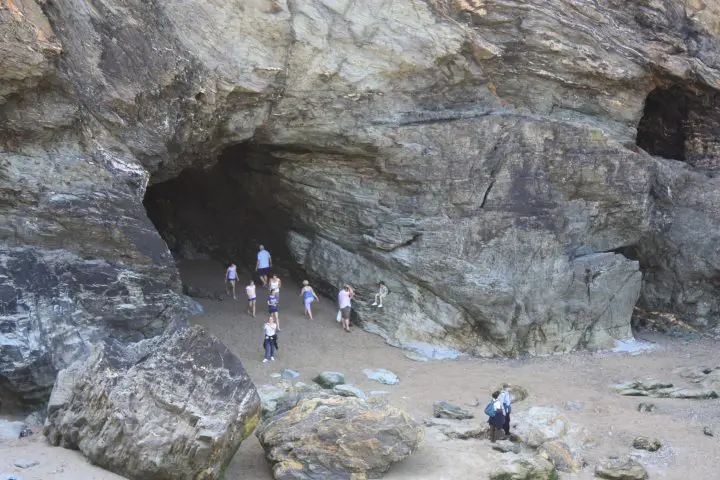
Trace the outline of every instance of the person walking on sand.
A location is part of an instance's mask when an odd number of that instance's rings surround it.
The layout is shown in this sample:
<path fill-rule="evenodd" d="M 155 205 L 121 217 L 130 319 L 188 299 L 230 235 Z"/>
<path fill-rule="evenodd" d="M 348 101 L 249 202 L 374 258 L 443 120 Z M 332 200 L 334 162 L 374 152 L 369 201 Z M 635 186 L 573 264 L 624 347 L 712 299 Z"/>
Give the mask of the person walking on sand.
<path fill-rule="evenodd" d="M 299 294 L 303 297 L 304 307 L 304 315 L 309 317 L 311 321 L 313 318 L 311 307 L 313 301 L 319 301 L 319 299 L 315 293 L 313 288 L 309 284 L 309 280 L 305 280 L 302 282 L 303 286 Z"/>
<path fill-rule="evenodd" d="M 389 294 L 389 290 L 383 281 L 379 281 L 377 285 L 378 285 L 378 290 L 374 297 L 374 301 L 371 306 L 376 306 L 379 308 L 383 308 L 383 299 Z"/>
<path fill-rule="evenodd" d="M 238 279 L 237 267 L 235 263 L 231 263 L 229 267 L 226 270 L 225 278 L 226 294 L 230 294 L 231 289 L 232 291 L 232 295 L 233 299 L 236 299 L 236 295 L 235 286 Z M 228 284 L 230 286 L 230 290 L 228 288 Z"/>
<path fill-rule="evenodd" d="M 277 326 L 277 330 L 280 331 L 278 311 L 279 311 L 279 302 L 277 298 L 275 290 L 271 290 L 268 296 L 267 301 L 269 315 L 274 318 L 274 320 Z"/>
<path fill-rule="evenodd" d="M 250 279 L 250 282 L 245 288 L 248 300 L 247 313 L 253 317 L 257 316 L 256 315 L 256 287 L 254 281 Z"/>
<path fill-rule="evenodd" d="M 277 336 L 276 331 L 278 330 L 276 324 L 272 315 L 270 315 L 264 325 L 264 339 L 263 346 L 265 354 L 262 362 L 264 363 L 275 360 L 274 356 L 277 349 Z"/>
<path fill-rule="evenodd" d="M 500 437 L 500 433 L 503 429 L 505 422 L 505 413 L 503 404 L 499 399 L 500 391 L 496 391 L 492 393 L 492 398 L 484 411 L 489 418 L 488 423 L 490 426 L 490 438 L 492 443 L 495 443 Z"/>
<path fill-rule="evenodd" d="M 268 277 L 270 269 L 272 265 L 272 259 L 270 253 L 266 250 L 265 250 L 263 245 L 259 245 L 259 250 L 257 254 L 256 270 L 264 287 L 267 285 Z"/>
<path fill-rule="evenodd" d="M 503 429 L 506 436 L 510 436 L 510 419 L 512 399 L 511 392 L 511 385 L 504 382 L 502 391 L 500 392 L 499 401 L 503 404 L 505 415 Z"/>
<path fill-rule="evenodd" d="M 345 284 L 338 294 L 338 305 L 340 312 L 344 330 L 349 333 L 351 331 L 349 326 L 351 310 L 351 300 L 354 296 L 354 292 L 351 286 L 347 284 Z"/>
<path fill-rule="evenodd" d="M 277 275 L 278 274 L 273 274 L 271 278 L 269 280 L 269 288 L 270 290 L 274 290 L 276 291 L 276 295 L 279 302 L 279 298 L 280 288 L 282 283 L 280 279 Z"/>

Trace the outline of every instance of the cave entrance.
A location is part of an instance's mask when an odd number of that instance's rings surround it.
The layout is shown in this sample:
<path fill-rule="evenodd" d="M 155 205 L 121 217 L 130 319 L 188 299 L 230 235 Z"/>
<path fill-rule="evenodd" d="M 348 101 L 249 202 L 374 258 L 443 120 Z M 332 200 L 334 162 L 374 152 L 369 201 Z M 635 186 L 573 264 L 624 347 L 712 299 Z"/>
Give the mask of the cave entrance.
<path fill-rule="evenodd" d="M 149 217 L 175 257 L 179 259 L 197 259 L 210 258 L 226 265 L 234 261 L 241 269 L 254 268 L 258 244 L 262 244 L 273 254 L 273 265 L 287 266 L 290 257 L 285 240 L 292 219 L 278 201 L 283 190 L 282 182 L 277 173 L 280 161 L 267 149 L 250 143 L 243 143 L 228 147 L 222 152 L 214 166 L 208 169 L 185 169 L 178 177 L 150 185 L 145 193 L 144 204 Z"/>
<path fill-rule="evenodd" d="M 646 99 L 643 115 L 638 125 L 636 143 L 641 148 L 652 155 L 686 162 L 696 167 L 711 168 L 720 168 L 720 139 L 715 134 L 720 128 L 720 93 L 698 86 L 676 84 L 659 87 L 649 93 Z"/>

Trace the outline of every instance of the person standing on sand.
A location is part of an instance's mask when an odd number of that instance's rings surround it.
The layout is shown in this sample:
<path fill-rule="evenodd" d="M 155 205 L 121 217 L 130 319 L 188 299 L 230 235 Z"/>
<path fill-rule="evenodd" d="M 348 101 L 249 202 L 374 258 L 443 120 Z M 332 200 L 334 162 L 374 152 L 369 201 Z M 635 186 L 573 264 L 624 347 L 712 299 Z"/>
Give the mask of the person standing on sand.
<path fill-rule="evenodd" d="M 270 315 L 264 325 L 264 339 L 263 346 L 265 353 L 263 363 L 275 360 L 274 356 L 277 349 L 277 336 L 276 331 L 278 330 L 272 315 Z"/>
<path fill-rule="evenodd" d="M 271 278 L 269 280 L 269 289 L 271 290 L 275 290 L 276 292 L 276 296 L 279 302 L 279 295 L 281 284 L 282 283 L 280 279 L 277 275 L 278 274 L 273 274 Z"/>
<path fill-rule="evenodd" d="M 238 279 L 237 267 L 235 263 L 231 263 L 229 267 L 226 270 L 225 278 L 226 294 L 230 294 L 228 287 L 228 283 L 232 291 L 232 295 L 233 299 L 236 299 L 235 286 Z"/>
<path fill-rule="evenodd" d="M 313 288 L 309 284 L 309 280 L 305 280 L 302 282 L 303 286 L 299 294 L 303 297 L 304 307 L 304 315 L 309 317 L 311 321 L 313 319 L 311 307 L 313 301 L 319 301 L 319 299 L 315 293 Z"/>
<path fill-rule="evenodd" d="M 274 320 L 277 326 L 277 331 L 280 331 L 278 311 L 279 311 L 279 302 L 277 298 L 275 290 L 271 290 L 268 296 L 267 302 L 269 315 L 274 318 Z"/>
<path fill-rule="evenodd" d="M 248 300 L 248 304 L 247 313 L 255 317 L 256 315 L 256 288 L 255 284 L 252 279 L 249 284 L 245 287 Z"/>
<path fill-rule="evenodd" d="M 345 284 L 338 294 L 338 305 L 341 315 L 344 330 L 349 333 L 350 329 L 349 325 L 351 310 L 351 300 L 354 296 L 354 292 L 351 286 Z"/>
<path fill-rule="evenodd" d="M 268 277 L 270 269 L 272 265 L 272 259 L 270 253 L 266 250 L 265 250 L 263 245 L 259 245 L 259 250 L 257 255 L 256 270 L 264 287 L 267 285 Z"/>
<path fill-rule="evenodd" d="M 505 413 L 503 404 L 499 399 L 500 391 L 493 392 L 491 401 L 487 408 L 490 408 L 491 404 L 494 411 L 493 416 L 489 416 L 488 424 L 490 425 L 490 430 L 491 442 L 494 443 L 500 438 L 500 433 L 503 429 L 505 422 Z"/>
<path fill-rule="evenodd" d="M 499 400 L 503 405 L 505 413 L 505 417 L 504 422 L 503 429 L 506 436 L 510 436 L 510 419 L 512 398 L 511 397 L 511 385 L 507 383 L 503 383 L 503 389 L 500 393 Z"/>

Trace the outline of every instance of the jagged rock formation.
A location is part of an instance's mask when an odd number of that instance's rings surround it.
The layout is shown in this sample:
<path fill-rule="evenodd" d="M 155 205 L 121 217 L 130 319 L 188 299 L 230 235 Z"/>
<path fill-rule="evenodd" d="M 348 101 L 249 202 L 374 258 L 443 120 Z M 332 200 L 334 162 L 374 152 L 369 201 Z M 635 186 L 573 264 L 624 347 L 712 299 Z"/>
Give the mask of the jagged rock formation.
<path fill-rule="evenodd" d="M 276 480 L 328 478 L 365 480 L 369 478 L 378 478 L 394 464 L 406 458 L 416 450 L 424 438 L 424 430 L 409 414 L 378 399 L 367 401 L 359 398 L 340 396 L 314 386 L 296 387 L 288 389 L 284 397 L 279 398 L 277 409 L 259 425 L 256 434 L 265 452 Z"/>
<path fill-rule="evenodd" d="M 166 479 L 218 479 L 243 440 L 251 434 L 260 419 L 260 400 L 253 384 L 240 362 L 224 345 L 197 326 L 172 330 L 161 336 L 128 345 L 112 340 L 107 340 L 98 345 L 87 360 L 80 360 L 60 372 L 50 400 L 44 432 L 52 444 L 79 450 L 93 463 L 131 479 L 161 478 Z"/>
<path fill-rule="evenodd" d="M 345 2 L 306 0 L 149 2 L 0 0 L 0 311 L 0 399 L 5 403 L 42 401 L 58 369 L 87 354 L 92 343 L 108 337 L 134 340 L 159 334 L 168 319 L 186 307 L 169 251 L 144 213 L 142 202 L 149 184 L 145 206 L 168 244 L 177 252 L 205 251 L 224 259 L 252 252 L 254 242 L 262 241 L 329 289 L 349 280 L 366 301 L 378 279 L 384 279 L 392 292 L 382 315 L 360 305 L 357 311 L 367 327 L 408 348 L 435 343 L 478 355 L 543 353 L 610 346 L 615 338 L 630 336 L 629 317 L 637 300 L 655 310 L 670 310 L 697 324 L 716 324 L 720 315 L 718 147 L 720 64 L 719 1 L 428 0 Z"/>

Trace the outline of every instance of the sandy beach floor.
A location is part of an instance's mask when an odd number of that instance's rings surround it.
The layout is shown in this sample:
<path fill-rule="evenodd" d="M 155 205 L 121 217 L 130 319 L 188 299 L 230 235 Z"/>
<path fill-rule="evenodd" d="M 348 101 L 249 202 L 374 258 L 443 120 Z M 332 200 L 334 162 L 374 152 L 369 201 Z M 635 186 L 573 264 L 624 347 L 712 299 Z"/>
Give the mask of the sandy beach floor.
<path fill-rule="evenodd" d="M 516 412 L 535 406 L 555 406 L 562 410 L 565 401 L 582 402 L 583 409 L 564 412 L 569 419 L 587 428 L 599 444 L 583 453 L 590 466 L 577 474 L 560 474 L 563 479 L 592 479 L 595 461 L 606 456 L 628 454 L 633 437 L 642 435 L 659 438 L 665 447 L 641 459 L 652 479 L 676 479 L 715 480 L 720 477 L 720 439 L 702 434 L 706 424 L 720 434 L 720 400 L 702 401 L 624 397 L 612 392 L 609 385 L 636 378 L 656 378 L 673 382 L 682 381 L 672 370 L 682 366 L 720 365 L 720 350 L 715 343 L 697 340 L 691 342 L 663 337 L 645 337 L 657 347 L 638 355 L 615 353 L 581 353 L 552 357 L 515 360 L 489 360 L 465 358 L 449 361 L 416 362 L 407 358 L 401 350 L 386 345 L 382 339 L 355 328 L 348 335 L 335 320 L 336 308 L 334 299 L 321 298 L 314 306 L 314 321 L 304 318 L 299 285 L 284 277 L 280 299 L 280 349 L 275 361 L 263 364 L 261 346 L 266 309 L 261 295 L 256 319 L 247 315 L 244 288 L 250 273 L 242 270 L 237 300 L 199 300 L 206 313 L 191 319 L 219 337 L 240 358 L 256 385 L 276 383 L 279 379 L 270 376 L 288 367 L 301 373 L 297 380 L 308 382 L 320 371 L 332 370 L 344 373 L 348 382 L 366 390 L 387 390 L 390 403 L 407 411 L 420 420 L 431 415 L 433 402 L 443 400 L 466 406 L 484 403 L 492 389 L 503 382 L 521 385 L 529 390 L 530 398 L 513 406 Z M 384 478 L 391 480 L 457 480 L 487 478 L 487 474 L 500 460 L 502 454 L 491 450 L 488 440 L 448 440 L 429 431 L 424 443 L 413 456 L 392 468 Z M 114 479 L 119 477 L 91 466 L 79 454 L 48 446 L 37 436 L 0 445 L 0 473 L 19 473 L 24 480 L 67 479 Z M 272 477 L 257 439 L 253 435 L 242 444 L 226 473 L 227 479 L 266 480 Z M 209 261 L 182 261 L 180 267 L 184 282 L 188 285 L 224 294 L 222 265 Z M 367 368 L 386 368 L 399 375 L 400 383 L 393 386 L 382 385 L 366 378 L 362 371 Z M 38 459 L 40 465 L 23 470 L 14 467 L 14 461 L 21 459 Z M 651 401 L 659 407 L 654 413 L 639 413 L 636 406 L 643 401 Z M 479 421 L 483 421 L 482 407 L 472 408 Z"/>

